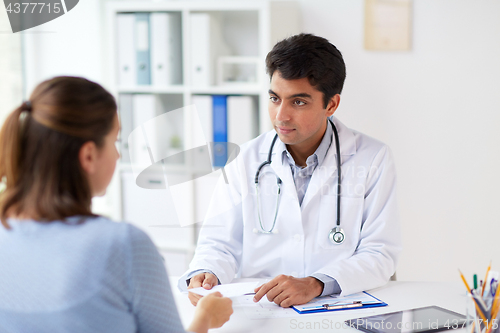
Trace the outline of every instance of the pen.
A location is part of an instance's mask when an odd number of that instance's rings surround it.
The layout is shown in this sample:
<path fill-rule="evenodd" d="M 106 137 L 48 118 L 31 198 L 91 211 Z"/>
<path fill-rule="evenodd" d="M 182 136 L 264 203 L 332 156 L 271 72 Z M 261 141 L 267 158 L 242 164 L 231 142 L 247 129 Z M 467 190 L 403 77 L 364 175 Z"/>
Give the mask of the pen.
<path fill-rule="evenodd" d="M 337 303 L 329 304 L 323 304 L 323 308 L 324 308 L 327 310 L 332 310 L 341 309 L 352 308 L 361 307 L 363 306 L 362 301 L 355 301 L 351 304 L 338 305 L 334 305 Z"/>
<path fill-rule="evenodd" d="M 478 287 L 477 274 L 474 274 L 473 277 L 473 281 L 474 289 L 476 290 Z"/>

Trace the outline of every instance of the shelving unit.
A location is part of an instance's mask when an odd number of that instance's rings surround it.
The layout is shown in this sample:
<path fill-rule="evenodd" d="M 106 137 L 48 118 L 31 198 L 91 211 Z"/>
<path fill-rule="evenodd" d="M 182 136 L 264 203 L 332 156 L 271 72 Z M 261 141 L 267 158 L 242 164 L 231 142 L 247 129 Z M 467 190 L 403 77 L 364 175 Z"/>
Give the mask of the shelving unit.
<path fill-rule="evenodd" d="M 109 1 L 106 6 L 106 20 L 108 46 L 109 82 L 113 83 L 110 89 L 119 102 L 121 111 L 135 103 L 137 108 L 132 110 L 131 126 L 122 121 L 122 130 L 132 130 L 141 124 L 134 123 L 147 121 L 147 116 L 138 113 L 141 98 L 150 98 L 156 105 L 153 117 L 157 117 L 173 110 L 191 105 L 194 96 L 205 95 L 250 96 L 256 103 L 255 119 L 258 125 L 257 135 L 272 128 L 267 114 L 268 92 L 268 78 L 265 72 L 265 57 L 275 43 L 285 37 L 298 33 L 300 25 L 297 3 L 293 2 L 255 1 Z M 149 181 L 158 189 L 145 189 L 137 186 L 137 165 L 131 164 L 129 160 L 122 160 L 119 164 L 113 187 L 108 194 L 116 209 L 112 214 L 114 219 L 127 221 L 137 225 L 146 231 L 166 258 L 171 274 L 180 274 L 186 269 L 195 249 L 198 229 L 192 225 L 181 227 L 172 212 L 174 199 L 170 194 L 170 180 L 178 176 L 181 181 L 199 173 L 187 154 L 182 163 L 172 164 L 157 161 L 149 153 L 159 172 L 151 172 L 146 175 L 155 179 Z M 180 35 L 182 78 L 181 84 L 158 85 L 154 84 L 123 84 L 119 79 L 120 63 L 123 37 L 118 30 L 118 18 L 124 13 L 169 13 L 180 16 L 180 31 L 174 31 Z M 182 212 L 176 212 L 193 221 L 202 221 L 208 200 L 200 199 L 198 183 L 185 182 L 183 189 L 185 193 Z M 205 34 L 198 26 L 198 34 L 192 26 L 195 20 L 210 20 L 209 42 L 207 47 L 216 55 L 208 57 L 209 69 L 209 78 L 205 81 L 199 81 L 200 67 L 193 65 L 199 55 L 203 61 L 204 52 L 193 52 L 193 48 L 199 48 L 203 41 L 194 40 Z M 197 145 L 197 131 L 193 125 L 196 121 L 190 113 L 184 113 L 179 117 L 181 124 L 170 130 L 176 133 L 176 138 L 169 137 L 168 141 L 180 142 L 180 152 Z M 221 171 L 205 175 L 204 179 L 213 187 Z M 154 39 L 150 37 L 148 46 L 150 50 Z M 169 174 L 169 183 L 161 172 Z M 219 72 L 229 67 L 233 72 Z M 144 32 L 145 27 L 141 26 L 137 33 Z M 173 149 L 164 146 L 160 149 Z"/>

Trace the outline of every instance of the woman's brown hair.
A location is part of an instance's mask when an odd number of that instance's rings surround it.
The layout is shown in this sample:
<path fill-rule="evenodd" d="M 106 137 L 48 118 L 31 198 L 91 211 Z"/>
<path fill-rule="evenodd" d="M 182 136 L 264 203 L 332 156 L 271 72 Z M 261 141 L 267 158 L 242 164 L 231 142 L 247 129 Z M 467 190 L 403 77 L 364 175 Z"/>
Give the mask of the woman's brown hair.
<path fill-rule="evenodd" d="M 105 136 L 111 131 L 117 108 L 114 97 L 101 86 L 84 78 L 72 77 L 55 77 L 39 84 L 30 96 L 29 100 L 14 110 L 7 118 L 0 132 L 0 181 L 4 182 L 5 189 L 0 195 L 0 221 L 8 229 L 6 217 L 27 212 L 39 221 L 63 220 L 72 215 L 94 216 L 91 211 L 91 202 L 92 196 L 88 181 L 79 161 L 79 151 L 84 142 L 93 141 L 99 148 L 103 146 Z"/>

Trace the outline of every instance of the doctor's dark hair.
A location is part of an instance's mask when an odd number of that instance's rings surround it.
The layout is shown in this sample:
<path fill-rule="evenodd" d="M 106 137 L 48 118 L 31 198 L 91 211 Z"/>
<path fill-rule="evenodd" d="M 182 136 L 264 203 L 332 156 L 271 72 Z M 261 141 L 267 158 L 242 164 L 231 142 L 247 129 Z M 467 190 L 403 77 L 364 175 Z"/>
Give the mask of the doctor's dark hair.
<path fill-rule="evenodd" d="M 271 78 L 274 73 L 278 71 L 283 79 L 290 80 L 308 78 L 310 84 L 323 94 L 325 109 L 333 96 L 342 92 L 343 87 L 346 75 L 346 70 L 343 58 L 339 50 L 332 44 L 327 39 L 310 34 L 301 33 L 290 37 L 278 42 L 268 54 L 266 58 L 266 69 Z"/>
<path fill-rule="evenodd" d="M 87 216 L 95 216 L 91 211 L 91 202 L 92 194 L 88 180 L 79 160 L 79 150 L 85 142 L 93 141 L 99 149 L 103 147 L 105 136 L 110 133 L 117 113 L 117 107 L 114 97 L 101 86 L 84 78 L 72 77 L 55 77 L 39 84 L 34 90 L 29 99 L 9 114 L 0 131 L 0 180 L 4 186 L 4 190 L 0 192 L 0 221 L 8 229 L 7 216 L 26 214 L 41 222 L 61 220 L 74 215 Z"/>

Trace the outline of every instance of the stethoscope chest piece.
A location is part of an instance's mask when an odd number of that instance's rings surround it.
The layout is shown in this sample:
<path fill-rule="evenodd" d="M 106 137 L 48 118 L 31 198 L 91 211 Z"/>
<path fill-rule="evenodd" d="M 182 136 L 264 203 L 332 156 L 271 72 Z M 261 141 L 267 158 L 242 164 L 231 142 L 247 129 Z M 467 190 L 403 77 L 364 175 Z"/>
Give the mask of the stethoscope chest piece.
<path fill-rule="evenodd" d="M 334 244 L 341 244 L 343 243 L 345 239 L 345 235 L 343 229 L 337 226 L 331 229 L 329 235 L 329 240 Z"/>

